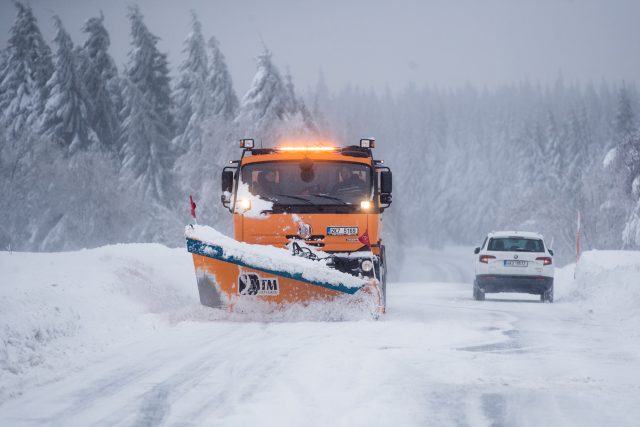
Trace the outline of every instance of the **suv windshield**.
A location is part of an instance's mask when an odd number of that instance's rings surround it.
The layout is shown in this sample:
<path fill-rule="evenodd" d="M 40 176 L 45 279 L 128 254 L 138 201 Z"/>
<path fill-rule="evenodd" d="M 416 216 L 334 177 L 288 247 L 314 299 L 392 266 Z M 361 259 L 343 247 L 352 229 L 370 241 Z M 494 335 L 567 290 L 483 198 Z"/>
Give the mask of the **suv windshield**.
<path fill-rule="evenodd" d="M 492 251 L 507 251 L 530 252 L 544 252 L 544 246 L 542 240 L 536 239 L 513 237 L 507 238 L 490 238 L 488 245 L 487 250 Z"/>
<path fill-rule="evenodd" d="M 300 162 L 266 162 L 249 164 L 243 167 L 241 175 L 243 183 L 247 184 L 251 193 L 256 196 L 282 204 L 344 205 L 349 204 L 358 204 L 363 200 L 369 200 L 371 193 L 371 170 L 369 166 L 357 163 L 321 161 L 314 161 L 306 159 Z"/>

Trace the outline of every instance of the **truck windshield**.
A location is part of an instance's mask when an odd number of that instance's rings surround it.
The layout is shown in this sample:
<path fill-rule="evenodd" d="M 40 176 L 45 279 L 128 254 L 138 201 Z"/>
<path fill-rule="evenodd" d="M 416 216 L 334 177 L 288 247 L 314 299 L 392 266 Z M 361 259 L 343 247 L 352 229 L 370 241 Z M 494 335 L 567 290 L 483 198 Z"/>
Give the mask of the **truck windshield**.
<path fill-rule="evenodd" d="M 371 195 L 371 170 L 369 166 L 357 163 L 304 160 L 300 162 L 267 162 L 248 164 L 242 168 L 242 182 L 248 185 L 250 192 L 254 195 L 281 204 L 345 205 L 352 204 L 358 204 L 363 200 L 369 200 Z"/>

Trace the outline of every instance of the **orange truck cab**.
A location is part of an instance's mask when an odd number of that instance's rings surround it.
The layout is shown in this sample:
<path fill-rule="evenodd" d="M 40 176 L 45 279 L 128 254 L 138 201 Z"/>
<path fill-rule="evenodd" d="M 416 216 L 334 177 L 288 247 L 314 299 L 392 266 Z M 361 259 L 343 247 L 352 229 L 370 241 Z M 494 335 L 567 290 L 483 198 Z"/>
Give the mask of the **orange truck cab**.
<path fill-rule="evenodd" d="M 362 139 L 358 146 L 337 147 L 319 146 L 285 146 L 274 148 L 255 148 L 253 139 L 245 139 L 240 142 L 242 153 L 241 159 L 231 161 L 222 173 L 222 203 L 233 214 L 234 239 L 247 243 L 284 247 L 295 241 L 331 254 L 330 267 L 363 278 L 376 277 L 381 284 L 383 299 L 386 292 L 386 267 L 385 248 L 380 237 L 382 212 L 391 205 L 392 177 L 390 169 L 380 160 L 374 160 L 372 153 L 376 141 L 372 139 Z M 367 235 L 371 250 L 367 244 Z"/>

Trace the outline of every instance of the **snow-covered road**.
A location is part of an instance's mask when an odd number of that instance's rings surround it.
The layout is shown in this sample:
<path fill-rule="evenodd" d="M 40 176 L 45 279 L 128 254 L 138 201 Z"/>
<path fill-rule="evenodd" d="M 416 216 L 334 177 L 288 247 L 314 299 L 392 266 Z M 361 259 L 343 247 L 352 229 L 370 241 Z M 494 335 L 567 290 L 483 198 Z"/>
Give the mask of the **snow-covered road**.
<path fill-rule="evenodd" d="M 424 277 L 441 274 L 443 281 L 390 283 L 387 314 L 382 320 L 244 322 L 213 320 L 203 312 L 177 320 L 175 310 L 170 321 L 158 324 L 124 344 L 110 346 L 105 352 L 86 357 L 82 366 L 71 366 L 0 404 L 0 425 L 119 425 L 132 426 L 179 425 L 378 426 L 469 425 L 473 426 L 638 425 L 640 412 L 640 340 L 636 327 L 620 327 L 619 318 L 598 313 L 586 305 L 561 300 L 554 304 L 541 304 L 533 297 L 518 295 L 488 296 L 487 302 L 472 301 L 469 281 L 469 257 L 437 255 L 427 250 L 418 253 L 434 262 L 449 263 L 448 268 L 421 263 Z"/>

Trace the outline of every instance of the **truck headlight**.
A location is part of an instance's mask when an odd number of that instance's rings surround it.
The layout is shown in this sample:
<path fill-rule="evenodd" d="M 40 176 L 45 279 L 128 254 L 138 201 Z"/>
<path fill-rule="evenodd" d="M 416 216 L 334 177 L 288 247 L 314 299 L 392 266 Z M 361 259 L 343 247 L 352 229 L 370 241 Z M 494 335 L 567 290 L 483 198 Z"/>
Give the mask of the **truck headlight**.
<path fill-rule="evenodd" d="M 370 272 L 373 268 L 373 262 L 370 260 L 363 260 L 361 263 L 361 269 L 365 272 Z"/>
<path fill-rule="evenodd" d="M 367 200 L 363 200 L 362 202 L 361 200 L 360 206 L 362 210 L 369 210 L 371 206 L 371 202 Z"/>
<path fill-rule="evenodd" d="M 240 209 L 245 210 L 249 210 L 251 207 L 251 201 L 248 199 L 242 199 L 239 201 L 239 205 Z"/>

